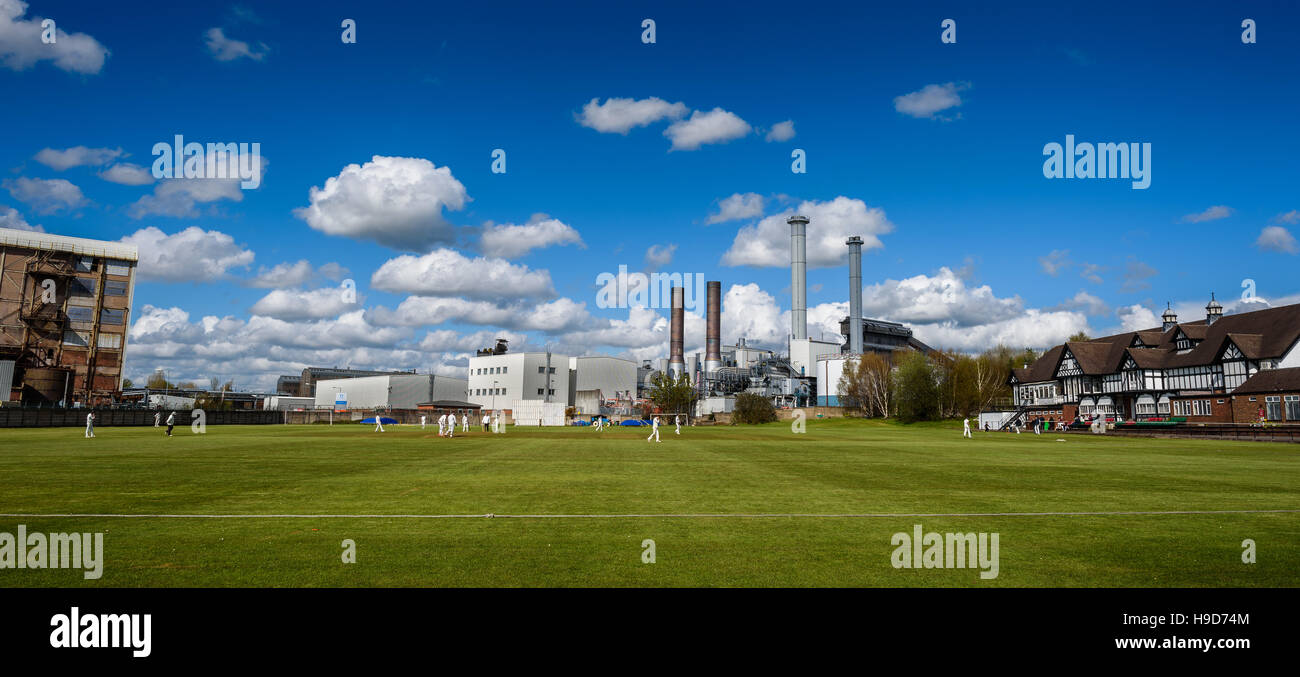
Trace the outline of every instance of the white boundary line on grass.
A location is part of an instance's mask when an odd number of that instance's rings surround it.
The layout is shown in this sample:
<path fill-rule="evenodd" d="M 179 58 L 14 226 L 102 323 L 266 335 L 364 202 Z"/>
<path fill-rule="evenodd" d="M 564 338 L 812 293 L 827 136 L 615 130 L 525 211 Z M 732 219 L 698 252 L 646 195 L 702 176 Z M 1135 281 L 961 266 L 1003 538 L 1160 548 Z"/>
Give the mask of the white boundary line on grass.
<path fill-rule="evenodd" d="M 0 513 L 3 518 L 43 519 L 56 518 L 143 518 L 166 519 L 444 519 L 488 518 L 527 519 L 581 519 L 684 518 L 742 518 L 753 519 L 776 518 L 911 518 L 1024 517 L 1151 516 L 1186 515 L 1265 514 L 1289 514 L 1300 513 L 1300 509 L 1259 509 L 1253 510 L 1118 511 L 1032 512 L 942 513 L 741 513 L 617 514 L 346 514 L 117 514 L 95 513 Z"/>

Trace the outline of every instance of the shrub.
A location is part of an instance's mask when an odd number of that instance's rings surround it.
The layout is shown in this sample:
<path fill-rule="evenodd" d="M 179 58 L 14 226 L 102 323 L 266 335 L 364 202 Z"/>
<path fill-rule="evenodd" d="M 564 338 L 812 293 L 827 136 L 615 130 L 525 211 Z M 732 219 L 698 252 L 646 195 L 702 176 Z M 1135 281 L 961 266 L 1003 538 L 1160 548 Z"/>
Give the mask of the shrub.
<path fill-rule="evenodd" d="M 759 395 L 751 393 L 740 393 L 736 398 L 732 419 L 732 423 L 757 424 L 772 422 L 776 420 L 775 410 L 770 401 Z"/>

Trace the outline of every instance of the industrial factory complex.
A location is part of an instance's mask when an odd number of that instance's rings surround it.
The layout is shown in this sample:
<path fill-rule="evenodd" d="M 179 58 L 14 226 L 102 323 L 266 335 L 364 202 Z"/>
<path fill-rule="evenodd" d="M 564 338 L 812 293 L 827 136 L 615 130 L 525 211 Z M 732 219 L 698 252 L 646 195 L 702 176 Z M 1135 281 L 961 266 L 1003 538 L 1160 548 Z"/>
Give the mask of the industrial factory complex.
<path fill-rule="evenodd" d="M 606 355 L 576 355 L 547 351 L 512 351 L 505 338 L 469 357 L 464 376 L 315 366 L 278 378 L 275 394 L 121 387 L 138 252 L 129 245 L 0 228 L 0 382 L 5 404 L 42 407 L 129 406 L 148 408 L 186 408 L 217 400 L 223 409 L 348 413 L 359 418 L 370 412 L 455 412 L 479 422 L 481 411 L 498 413 L 516 425 L 553 426 L 601 416 L 614 420 L 642 418 L 652 408 L 649 395 L 657 374 L 688 381 L 696 396 L 689 410 L 669 413 L 698 417 L 732 412 L 737 394 L 750 393 L 766 397 L 776 407 L 839 406 L 838 385 L 846 363 L 868 352 L 891 356 L 897 351 L 933 352 L 902 324 L 862 317 L 862 238 L 847 239 L 849 315 L 840 322 L 840 340 L 813 339 L 807 334 L 806 239 L 809 218 L 790 216 L 791 323 L 785 352 L 750 345 L 740 336 L 734 345 L 722 345 L 721 281 L 706 281 L 704 354 L 685 355 L 685 288 L 671 286 L 667 358 L 638 362 Z M 1211 300 L 1204 319 L 1182 323 L 1170 309 L 1161 327 L 1055 346 L 1034 362 L 1012 371 L 1013 408 L 993 415 L 999 428 L 1034 419 L 1066 421 L 1103 416 L 1121 420 L 1181 420 L 1207 423 L 1300 422 L 1300 304 L 1223 316 L 1221 304 Z"/>

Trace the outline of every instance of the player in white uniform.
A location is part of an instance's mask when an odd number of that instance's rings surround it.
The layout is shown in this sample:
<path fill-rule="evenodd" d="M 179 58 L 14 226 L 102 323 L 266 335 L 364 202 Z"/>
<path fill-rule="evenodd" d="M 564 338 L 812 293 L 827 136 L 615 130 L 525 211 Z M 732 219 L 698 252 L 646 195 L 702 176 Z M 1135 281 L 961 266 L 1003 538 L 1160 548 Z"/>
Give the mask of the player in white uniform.
<path fill-rule="evenodd" d="M 455 414 L 451 413 L 452 414 L 448 414 L 447 421 L 447 437 L 454 437 L 455 430 L 457 421 Z"/>
<path fill-rule="evenodd" d="M 963 420 L 963 438 L 972 438 L 972 435 L 970 427 L 970 422 L 968 417 Z"/>
<path fill-rule="evenodd" d="M 160 427 L 161 421 L 161 412 L 156 412 L 154 419 L 154 428 Z"/>
<path fill-rule="evenodd" d="M 445 436 L 446 430 L 446 425 L 447 417 L 445 413 L 438 417 L 439 430 L 438 436 Z"/>
<path fill-rule="evenodd" d="M 87 413 L 86 421 L 85 438 L 91 438 L 95 437 L 94 430 L 94 412 Z"/>
<path fill-rule="evenodd" d="M 467 433 L 469 429 L 469 419 L 468 412 L 463 412 L 461 417 L 462 425 L 462 432 Z"/>
<path fill-rule="evenodd" d="M 675 418 L 675 423 L 676 427 L 675 434 L 680 435 L 681 425 L 681 417 L 679 413 Z"/>
<path fill-rule="evenodd" d="M 425 428 L 426 422 L 426 415 L 421 415 L 420 420 L 421 429 L 423 430 Z"/>
<path fill-rule="evenodd" d="M 648 442 L 652 439 L 657 442 L 662 442 L 659 438 L 659 422 L 660 420 L 658 416 L 654 416 L 652 420 L 652 430 L 651 435 L 646 438 Z"/>
<path fill-rule="evenodd" d="M 380 432 L 384 432 L 382 421 L 382 417 L 376 413 L 375 418 L 376 423 L 376 427 L 375 431 Z"/>

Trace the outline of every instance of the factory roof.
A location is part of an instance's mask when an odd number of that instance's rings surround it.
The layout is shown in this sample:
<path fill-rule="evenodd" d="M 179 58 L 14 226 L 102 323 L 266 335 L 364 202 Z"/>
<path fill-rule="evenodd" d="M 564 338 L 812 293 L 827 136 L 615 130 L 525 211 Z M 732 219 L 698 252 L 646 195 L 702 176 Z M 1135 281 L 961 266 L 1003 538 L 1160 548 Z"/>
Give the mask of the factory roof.
<path fill-rule="evenodd" d="M 4 228 L 0 228 L 0 245 L 4 245 L 45 250 L 62 251 L 82 255 L 132 261 L 138 261 L 138 250 L 136 246 L 117 242 L 71 237 L 38 232 Z"/>

